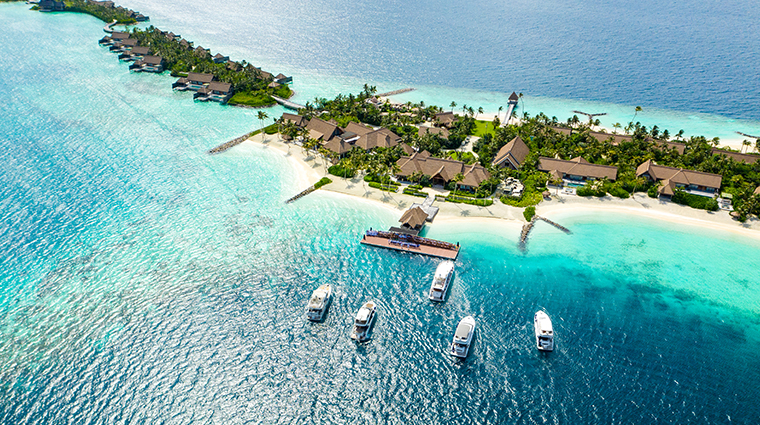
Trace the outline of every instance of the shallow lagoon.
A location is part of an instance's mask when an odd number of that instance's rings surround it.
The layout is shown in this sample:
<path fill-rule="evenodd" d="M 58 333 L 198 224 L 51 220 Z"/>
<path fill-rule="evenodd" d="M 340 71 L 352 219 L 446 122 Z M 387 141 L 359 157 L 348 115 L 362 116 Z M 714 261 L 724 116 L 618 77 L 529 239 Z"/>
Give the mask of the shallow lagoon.
<path fill-rule="evenodd" d="M 169 77 L 131 75 L 95 42 L 103 32 L 87 16 L 34 14 L 18 6 L 0 5 L 5 16 L 0 33 L 0 76 L 8 89 L 0 92 L 0 127 L 3 159 L 0 203 L 3 216 L 0 279 L 0 418 L 6 423 L 94 422 L 301 422 L 309 418 L 325 422 L 459 423 L 653 423 L 751 423 L 757 415 L 758 350 L 760 343 L 758 272 L 752 261 L 760 252 L 755 240 L 623 216 L 583 215 L 556 218 L 574 231 L 570 236 L 539 225 L 524 254 L 516 247 L 517 232 L 496 224 L 434 225 L 428 235 L 462 243 L 463 249 L 447 304 L 431 306 L 425 295 L 437 261 L 362 247 L 357 242 L 364 228 L 389 226 L 398 218 L 381 207 L 320 192 L 286 207 L 281 202 L 301 189 L 292 185 L 296 173 L 286 159 L 262 147 L 238 149 L 212 157 L 205 150 L 258 126 L 253 110 L 192 103 L 188 94 L 171 93 Z M 373 341 L 358 348 L 348 337 L 352 313 L 370 297 L 381 304 Z M 453 362 L 445 352 L 458 319 L 473 314 L 480 326 L 473 350 L 466 362 Z M 337 296 L 325 324 L 311 325 L 301 318 L 309 292 L 324 281 L 337 285 Z M 544 307 L 555 322 L 558 350 L 546 357 L 533 350 L 531 315 Z"/>

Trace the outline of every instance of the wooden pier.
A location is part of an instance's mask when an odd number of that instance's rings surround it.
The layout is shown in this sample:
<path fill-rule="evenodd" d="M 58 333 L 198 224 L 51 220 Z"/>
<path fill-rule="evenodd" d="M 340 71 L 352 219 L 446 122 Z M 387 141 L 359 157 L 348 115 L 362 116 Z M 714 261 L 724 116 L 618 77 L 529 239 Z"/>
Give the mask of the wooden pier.
<path fill-rule="evenodd" d="M 540 220 L 544 221 L 569 235 L 571 232 L 569 229 L 553 221 L 543 217 L 536 215 L 534 215 L 530 222 L 527 223 L 523 226 L 520 237 L 519 245 L 521 249 L 524 249 L 529 235 L 536 222 L 536 221 Z"/>
<path fill-rule="evenodd" d="M 306 107 L 303 105 L 301 105 L 279 97 L 272 95 L 270 95 L 277 103 L 289 109 L 294 110 L 304 109 Z"/>
<path fill-rule="evenodd" d="M 446 242 L 393 232 L 375 231 L 370 230 L 364 234 L 361 243 L 367 245 L 400 251 L 431 256 L 453 260 L 457 258 L 459 251 L 459 246 Z"/>
<path fill-rule="evenodd" d="M 403 88 L 405 89 L 401 89 L 383 93 L 375 95 L 377 96 L 375 97 L 386 97 L 400 94 L 410 92 L 415 90 L 415 88 Z"/>

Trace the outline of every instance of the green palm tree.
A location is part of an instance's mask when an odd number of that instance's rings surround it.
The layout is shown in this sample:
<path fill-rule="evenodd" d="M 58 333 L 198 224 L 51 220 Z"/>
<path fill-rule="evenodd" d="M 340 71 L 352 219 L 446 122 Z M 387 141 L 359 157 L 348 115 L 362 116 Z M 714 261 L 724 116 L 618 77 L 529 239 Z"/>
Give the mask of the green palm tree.
<path fill-rule="evenodd" d="M 483 107 L 479 107 L 477 111 L 478 113 L 478 114 L 482 114 L 484 111 Z M 477 114 L 476 116 L 477 119 Z"/>
<path fill-rule="evenodd" d="M 449 106 L 452 108 L 452 113 L 453 111 L 453 110 L 456 106 L 457 105 L 455 101 L 452 101 Z"/>
<path fill-rule="evenodd" d="M 750 141 L 745 139 L 746 140 L 743 140 L 742 144 L 745 151 L 746 152 L 748 152 L 750 147 L 751 147 L 751 143 Z"/>
<path fill-rule="evenodd" d="M 462 172 L 458 173 L 454 176 L 453 180 L 455 183 L 454 195 L 456 198 L 457 193 L 457 189 L 460 182 L 463 181 L 464 177 L 462 173 L 460 173 Z"/>
<path fill-rule="evenodd" d="M 257 113 L 257 117 L 259 121 L 260 121 L 262 134 L 264 138 L 266 137 L 266 133 L 264 130 L 264 120 L 268 119 L 268 115 L 266 112 L 262 111 L 258 111 Z"/>
<path fill-rule="evenodd" d="M 635 121 L 637 114 L 643 110 L 641 106 L 636 106 L 635 108 L 635 112 L 633 117 L 631 121 L 631 123 L 632 125 Z"/>
<path fill-rule="evenodd" d="M 498 117 L 500 118 L 500 114 L 503 109 L 503 106 L 499 106 L 497 116 Z"/>
<path fill-rule="evenodd" d="M 613 132 L 613 134 L 617 134 L 617 131 L 621 128 L 621 124 L 618 122 L 617 122 L 613 124 L 613 128 L 615 129 Z"/>

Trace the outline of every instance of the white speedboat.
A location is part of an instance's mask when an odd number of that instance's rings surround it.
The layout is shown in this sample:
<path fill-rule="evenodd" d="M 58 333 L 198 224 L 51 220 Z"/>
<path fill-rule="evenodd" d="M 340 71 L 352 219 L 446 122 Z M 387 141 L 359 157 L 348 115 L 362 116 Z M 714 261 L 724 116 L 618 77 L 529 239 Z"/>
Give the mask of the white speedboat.
<path fill-rule="evenodd" d="M 430 301 L 436 301 L 440 302 L 444 301 L 454 270 L 454 263 L 451 261 L 444 261 L 438 265 L 430 290 L 429 297 Z"/>
<path fill-rule="evenodd" d="M 462 358 L 466 358 L 468 354 L 470 346 L 474 336 L 476 323 L 474 318 L 471 316 L 467 316 L 460 321 L 456 329 L 453 341 L 450 347 L 450 355 Z"/>
<path fill-rule="evenodd" d="M 312 294 L 306 309 L 306 316 L 308 320 L 318 322 L 324 319 L 331 302 L 332 296 L 332 287 L 328 284 L 323 284 L 316 289 Z"/>
<path fill-rule="evenodd" d="M 372 301 L 368 301 L 359 309 L 356 315 L 353 330 L 350 337 L 358 342 L 363 342 L 370 339 L 371 330 L 376 317 L 376 304 Z"/>
<path fill-rule="evenodd" d="M 554 337 L 552 324 L 548 315 L 543 311 L 537 311 L 534 317 L 535 334 L 536 338 L 537 348 L 541 351 L 553 351 L 554 347 Z"/>

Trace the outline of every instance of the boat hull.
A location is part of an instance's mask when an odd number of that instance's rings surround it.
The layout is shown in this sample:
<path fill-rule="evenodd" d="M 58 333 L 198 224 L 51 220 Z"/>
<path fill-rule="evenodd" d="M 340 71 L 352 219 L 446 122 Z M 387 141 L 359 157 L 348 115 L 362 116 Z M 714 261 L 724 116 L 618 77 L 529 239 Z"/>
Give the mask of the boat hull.
<path fill-rule="evenodd" d="M 377 314 L 376 307 L 375 303 L 365 303 L 362 308 L 368 308 L 371 310 L 371 314 L 369 318 L 366 326 L 354 324 L 350 337 L 357 342 L 365 342 L 370 340 L 372 336 L 372 332 L 376 319 Z"/>
<path fill-rule="evenodd" d="M 538 350 L 544 352 L 550 352 L 554 350 L 554 336 L 552 323 L 548 315 L 542 311 L 538 311 L 534 317 L 534 326 L 536 345 Z"/>
<path fill-rule="evenodd" d="M 467 316 L 460 321 L 458 325 L 452 342 L 449 348 L 450 355 L 462 359 L 466 358 L 468 356 L 471 345 L 475 335 L 476 323 L 472 316 Z M 469 325 L 469 330 L 465 336 L 460 333 L 460 329 L 464 329 L 463 325 Z"/>

